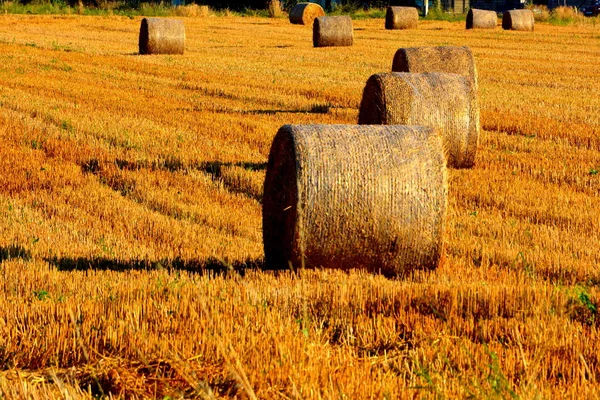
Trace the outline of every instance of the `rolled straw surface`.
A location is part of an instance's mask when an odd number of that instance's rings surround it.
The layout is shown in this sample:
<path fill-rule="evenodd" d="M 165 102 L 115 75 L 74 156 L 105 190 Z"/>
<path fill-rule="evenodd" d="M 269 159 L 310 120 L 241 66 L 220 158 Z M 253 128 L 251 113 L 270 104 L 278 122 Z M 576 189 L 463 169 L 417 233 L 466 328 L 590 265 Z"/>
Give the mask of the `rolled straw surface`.
<path fill-rule="evenodd" d="M 353 27 L 351 18 L 348 16 L 333 16 L 329 17 L 325 16 L 316 18 L 313 25 L 313 43 L 314 47 L 345 46 L 353 46 Z"/>
<path fill-rule="evenodd" d="M 157 18 L 143 18 L 141 24 L 139 38 L 139 50 L 140 54 L 184 54 L 185 42 L 185 29 L 182 21 L 169 19 Z"/>
<path fill-rule="evenodd" d="M 431 269 L 437 266 L 441 258 L 447 205 L 447 175 L 441 137 L 433 129 L 422 127 L 396 126 L 320 125 L 284 125 L 278 132 L 271 147 L 264 186 L 263 205 L 263 239 L 267 266 L 278 269 L 316 267 L 343 269 L 362 268 L 388 275 L 397 275 L 412 269 Z"/>
<path fill-rule="evenodd" d="M 498 17 L 495 11 L 475 9 L 471 8 L 468 13 L 466 20 L 466 29 L 496 29 Z"/>
<path fill-rule="evenodd" d="M 469 79 L 457 74 L 437 73 L 414 74 L 410 73 L 380 73 L 370 77 L 365 86 L 359 112 L 358 124 L 409 125 L 421 125 L 439 129 L 442 134 L 448 166 L 456 168 L 469 168 L 474 165 L 479 137 L 479 110 L 476 92 L 473 84 Z"/>
<path fill-rule="evenodd" d="M 424 47 L 402 48 L 398 49 L 393 59 L 392 68 L 392 72 L 409 72 L 416 73 L 441 72 L 458 74 L 467 77 L 473 81 L 477 88 L 477 72 L 473 55 L 469 47 L 449 46 L 439 46 L 435 47 Z"/>
<path fill-rule="evenodd" d="M 323 8 L 319 4 L 311 3 L 297 3 L 291 10 L 289 14 L 289 19 L 292 24 L 312 25 L 316 17 L 326 16 Z"/>
<path fill-rule="evenodd" d="M 389 6 L 386 11 L 385 25 L 385 29 L 416 29 L 418 24 L 419 15 L 417 8 L 412 7 Z"/>
<path fill-rule="evenodd" d="M 534 16 L 532 10 L 522 9 L 520 10 L 513 10 L 505 11 L 503 15 L 502 24 L 502 28 L 506 30 L 529 31 L 534 31 Z"/>

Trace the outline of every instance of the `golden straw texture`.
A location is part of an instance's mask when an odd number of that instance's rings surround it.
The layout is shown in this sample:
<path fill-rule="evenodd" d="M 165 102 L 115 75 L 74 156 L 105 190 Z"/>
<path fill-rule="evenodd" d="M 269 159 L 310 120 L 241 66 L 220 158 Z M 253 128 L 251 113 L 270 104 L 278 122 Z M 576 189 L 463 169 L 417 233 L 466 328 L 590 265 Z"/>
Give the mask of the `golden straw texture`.
<path fill-rule="evenodd" d="M 325 13 L 323 9 L 320 5 L 313 3 L 297 3 L 292 9 L 289 14 L 289 19 L 291 23 L 296 24 L 308 25 L 312 25 L 314 21 L 317 17 L 325 16 Z"/>
<path fill-rule="evenodd" d="M 502 24 L 502 28 L 506 30 L 529 31 L 534 31 L 534 18 L 532 10 L 522 9 L 524 10 L 513 10 L 505 11 L 503 15 Z"/>
<path fill-rule="evenodd" d="M 406 7 L 392 6 L 387 8 L 385 22 L 385 29 L 416 29 L 418 24 L 419 15 L 417 9 L 413 7 Z"/>
<path fill-rule="evenodd" d="M 467 15 L 466 22 L 466 29 L 496 29 L 498 17 L 495 11 L 487 10 L 474 9 L 470 9 Z"/>
<path fill-rule="evenodd" d="M 353 46 L 353 26 L 351 18 L 348 16 L 334 16 L 332 17 L 320 17 L 315 19 L 313 26 L 313 43 L 314 47 L 345 46 Z"/>
<path fill-rule="evenodd" d="M 183 22 L 178 20 L 165 19 L 161 18 L 143 18 L 141 24 L 139 38 L 139 50 L 140 54 L 184 54 L 185 42 L 185 28 Z"/>
<path fill-rule="evenodd" d="M 451 46 L 438 46 L 436 47 L 424 47 L 402 48 L 398 49 L 393 59 L 392 68 L 392 72 L 409 72 L 416 73 L 439 72 L 459 74 L 472 80 L 477 88 L 477 72 L 473 55 L 469 47 Z"/>
<path fill-rule="evenodd" d="M 417 74 L 409 73 L 380 73 L 370 77 L 365 87 L 359 113 L 359 124 L 408 125 L 421 125 L 439 129 L 442 134 L 449 167 L 457 168 L 469 168 L 474 165 L 479 137 L 479 110 L 475 88 L 469 79 L 456 74 L 436 73 Z"/>
<path fill-rule="evenodd" d="M 304 266 L 342 269 L 361 268 L 387 275 L 397 275 L 413 269 L 431 269 L 437 267 L 441 259 L 447 202 L 447 172 L 441 137 L 432 128 L 401 126 L 314 125 L 285 125 L 278 132 L 271 147 L 264 186 L 263 209 L 263 238 L 267 266 L 273 268 L 299 268 Z"/>

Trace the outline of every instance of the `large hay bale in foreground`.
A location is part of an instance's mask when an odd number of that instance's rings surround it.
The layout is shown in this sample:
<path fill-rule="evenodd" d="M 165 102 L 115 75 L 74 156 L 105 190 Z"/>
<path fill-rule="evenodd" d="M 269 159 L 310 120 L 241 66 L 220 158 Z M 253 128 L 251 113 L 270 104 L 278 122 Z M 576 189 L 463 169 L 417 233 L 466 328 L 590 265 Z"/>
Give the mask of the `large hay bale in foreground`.
<path fill-rule="evenodd" d="M 291 10 L 289 14 L 289 19 L 291 23 L 296 24 L 308 25 L 312 25 L 314 21 L 317 17 L 325 16 L 325 13 L 323 9 L 319 4 L 311 3 L 297 3 Z"/>
<path fill-rule="evenodd" d="M 391 6 L 387 8 L 385 22 L 385 29 L 416 29 L 418 24 L 419 15 L 417 9 L 413 7 L 407 7 Z"/>
<path fill-rule="evenodd" d="M 466 23 L 466 29 L 496 29 L 498 17 L 495 11 L 475 9 L 471 8 L 467 14 Z"/>
<path fill-rule="evenodd" d="M 308 267 L 347 269 L 360 267 L 387 275 L 397 275 L 413 269 L 433 269 L 441 260 L 447 203 L 447 175 L 441 137 L 435 130 L 423 127 L 397 126 L 317 125 L 285 125 L 278 132 L 271 147 L 264 186 L 263 205 L 263 236 L 266 264 L 268 268 L 282 269 Z"/>
<path fill-rule="evenodd" d="M 353 46 L 353 27 L 351 18 L 348 16 L 333 16 L 331 17 L 320 17 L 315 19 L 313 26 L 313 43 L 314 47 L 345 46 Z"/>
<path fill-rule="evenodd" d="M 439 72 L 459 74 L 472 80 L 477 88 L 477 73 L 473 55 L 469 47 L 449 46 L 438 46 L 436 47 L 425 47 L 403 48 L 398 49 L 394 56 L 392 67 L 392 72 L 407 72 L 418 73 Z"/>
<path fill-rule="evenodd" d="M 157 18 L 143 18 L 141 24 L 139 38 L 139 50 L 140 54 L 184 54 L 185 42 L 185 28 L 182 21 L 169 19 Z"/>
<path fill-rule="evenodd" d="M 380 73 L 370 77 L 365 86 L 359 113 L 358 124 L 409 125 L 420 125 L 439 129 L 443 137 L 448 166 L 456 168 L 469 168 L 474 165 L 479 137 L 479 109 L 476 91 L 472 82 L 467 78 L 457 74 L 435 73 L 416 74 L 410 73 Z"/>
<path fill-rule="evenodd" d="M 523 9 L 521 10 L 513 10 L 505 11 L 503 15 L 502 24 L 502 28 L 506 30 L 529 31 L 534 31 L 534 16 L 532 10 Z"/>

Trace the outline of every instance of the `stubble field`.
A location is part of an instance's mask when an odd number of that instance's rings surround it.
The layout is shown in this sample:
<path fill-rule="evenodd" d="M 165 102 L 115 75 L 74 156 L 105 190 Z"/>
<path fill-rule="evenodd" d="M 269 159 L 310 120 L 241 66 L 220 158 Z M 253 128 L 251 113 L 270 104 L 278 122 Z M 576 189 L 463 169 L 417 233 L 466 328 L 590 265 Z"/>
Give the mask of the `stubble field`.
<path fill-rule="evenodd" d="M 416 31 L 384 31 L 382 20 L 354 21 L 354 47 L 313 49 L 311 28 L 291 25 L 285 20 L 241 17 L 185 18 L 187 38 L 185 56 L 136 56 L 140 19 L 72 16 L 46 17 L 3 15 L 0 24 L 0 398 L 123 397 L 274 398 L 433 398 L 454 396 L 484 398 L 587 398 L 600 396 L 600 109 L 600 25 L 561 27 L 538 24 L 534 33 L 465 31 L 462 23 L 422 22 Z M 478 67 L 483 132 L 475 169 L 451 170 L 446 262 L 437 271 L 416 273 L 393 280 L 357 271 L 262 272 L 261 197 L 268 148 L 278 128 L 285 123 L 355 123 L 363 87 L 370 74 L 390 70 L 393 53 L 401 46 L 470 45 Z"/>

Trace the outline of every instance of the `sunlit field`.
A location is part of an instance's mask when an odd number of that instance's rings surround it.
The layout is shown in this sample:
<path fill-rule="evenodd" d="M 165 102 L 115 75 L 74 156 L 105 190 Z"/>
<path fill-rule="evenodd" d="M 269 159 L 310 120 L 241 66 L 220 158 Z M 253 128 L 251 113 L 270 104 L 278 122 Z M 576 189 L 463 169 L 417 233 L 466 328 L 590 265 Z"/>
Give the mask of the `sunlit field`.
<path fill-rule="evenodd" d="M 600 25 L 556 26 L 537 24 L 533 33 L 502 31 L 465 31 L 463 23 L 421 21 L 417 31 L 385 31 L 382 20 L 354 21 L 354 47 L 313 49 L 311 27 L 290 25 L 285 18 L 216 17 L 184 18 L 187 37 L 185 56 L 137 56 L 140 18 L 63 16 L 55 17 L 1 15 L 0 20 L 0 398 L 151 398 L 372 399 L 469 397 L 480 398 L 593 398 L 600 394 Z M 478 68 L 482 133 L 475 169 L 449 171 L 449 205 L 445 262 L 439 269 L 390 279 L 360 271 L 263 271 L 261 216 L 262 187 L 270 144 L 281 124 L 356 123 L 363 86 L 371 74 L 390 70 L 396 49 L 422 45 L 467 45 L 473 50 Z"/>

